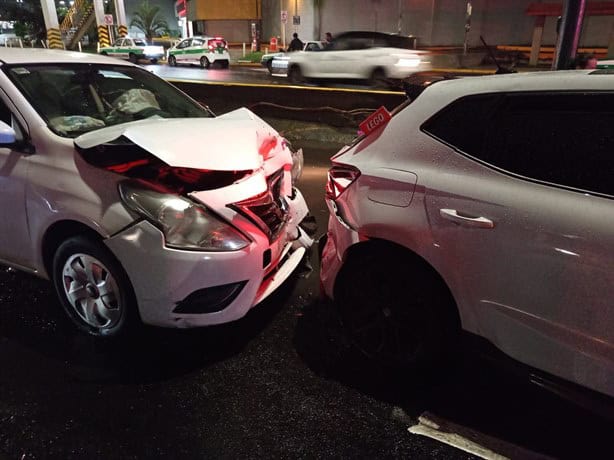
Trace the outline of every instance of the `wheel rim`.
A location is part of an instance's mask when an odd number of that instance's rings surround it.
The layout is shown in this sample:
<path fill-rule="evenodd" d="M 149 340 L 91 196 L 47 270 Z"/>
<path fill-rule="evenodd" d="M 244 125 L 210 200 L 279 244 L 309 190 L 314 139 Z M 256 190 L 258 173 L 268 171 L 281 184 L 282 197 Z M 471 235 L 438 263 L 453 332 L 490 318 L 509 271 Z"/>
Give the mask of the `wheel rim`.
<path fill-rule="evenodd" d="M 88 254 L 78 253 L 68 258 L 64 264 L 62 273 L 64 292 L 68 302 L 79 319 L 89 326 L 98 329 L 110 329 L 117 325 L 122 315 L 121 293 L 115 278 L 102 262 Z"/>
<path fill-rule="evenodd" d="M 381 358 L 387 361 L 402 364 L 409 362 L 421 354 L 424 336 L 427 332 L 423 330 L 427 323 L 428 311 L 424 304 L 424 299 L 415 293 L 408 296 L 406 301 L 400 300 L 398 291 L 394 289 L 387 278 L 371 272 L 369 276 L 356 280 L 354 285 L 366 287 L 360 290 L 350 290 L 345 296 L 343 313 L 344 321 L 353 343 L 366 356 L 372 358 Z"/>
<path fill-rule="evenodd" d="M 206 57 L 202 57 L 201 60 L 201 67 L 206 68 L 210 67 L 209 66 L 209 62 L 207 58 Z"/>
<path fill-rule="evenodd" d="M 176 60 L 175 62 L 175 57 L 173 56 L 172 55 L 169 59 L 169 63 L 171 66 L 175 66 Z"/>

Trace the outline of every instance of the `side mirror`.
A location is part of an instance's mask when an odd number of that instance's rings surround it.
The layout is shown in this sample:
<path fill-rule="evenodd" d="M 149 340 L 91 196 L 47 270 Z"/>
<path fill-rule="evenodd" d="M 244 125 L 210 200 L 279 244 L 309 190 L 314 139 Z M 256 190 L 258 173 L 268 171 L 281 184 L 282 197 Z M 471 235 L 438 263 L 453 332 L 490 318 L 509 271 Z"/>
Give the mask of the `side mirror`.
<path fill-rule="evenodd" d="M 16 133 L 14 129 L 4 122 L 0 120 L 0 146 L 5 145 L 14 145 L 16 142 Z"/>

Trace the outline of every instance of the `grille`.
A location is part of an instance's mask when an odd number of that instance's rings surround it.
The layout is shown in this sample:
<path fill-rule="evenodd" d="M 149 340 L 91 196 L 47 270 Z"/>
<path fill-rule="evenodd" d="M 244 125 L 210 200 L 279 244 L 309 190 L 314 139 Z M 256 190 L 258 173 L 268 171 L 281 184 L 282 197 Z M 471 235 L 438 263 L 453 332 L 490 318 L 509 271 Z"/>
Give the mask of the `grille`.
<path fill-rule="evenodd" d="M 284 198 L 281 194 L 281 188 L 283 176 L 283 170 L 280 170 L 267 178 L 267 182 L 268 186 L 266 191 L 250 199 L 235 203 L 231 207 L 246 217 L 260 228 L 268 237 L 270 242 L 274 241 L 288 220 L 288 207 Z"/>

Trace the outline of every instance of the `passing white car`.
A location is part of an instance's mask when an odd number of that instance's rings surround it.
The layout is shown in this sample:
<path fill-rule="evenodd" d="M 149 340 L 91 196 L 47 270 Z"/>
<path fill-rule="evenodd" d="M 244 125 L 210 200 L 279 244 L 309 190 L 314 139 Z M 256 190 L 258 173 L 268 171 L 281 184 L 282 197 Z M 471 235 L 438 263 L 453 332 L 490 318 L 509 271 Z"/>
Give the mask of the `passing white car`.
<path fill-rule="evenodd" d="M 5 218 L 0 220 L 0 262 L 52 280 L 65 311 L 78 327 L 94 336 L 117 336 L 138 321 L 154 325 L 179 328 L 226 323 L 240 318 L 278 288 L 298 266 L 312 240 L 300 227 L 309 210 L 299 190 L 293 186 L 302 168 L 302 151 L 295 152 L 270 125 L 245 108 L 218 117 L 165 81 L 138 66 L 95 55 L 40 49 L 1 49 L 0 54 L 0 171 L 0 207 Z"/>
<path fill-rule="evenodd" d="M 338 304 L 353 341 L 366 354 L 380 360 L 403 364 L 425 363 L 452 349 L 461 329 L 481 337 L 515 360 L 553 376 L 609 396 L 614 396 L 614 186 L 614 134 L 614 77 L 606 71 L 577 70 L 491 76 L 439 82 L 430 86 L 412 102 L 397 108 L 390 120 L 381 112 L 362 126 L 368 133 L 333 157 L 327 185 L 327 203 L 330 213 L 326 244 L 323 249 L 321 279 L 324 290 Z"/>
<path fill-rule="evenodd" d="M 302 51 L 288 54 L 287 71 L 288 79 L 293 83 L 299 83 L 308 80 L 322 80 L 326 79 L 341 80 L 358 80 L 365 81 L 375 86 L 382 86 L 387 85 L 389 80 L 397 80 L 406 78 L 412 74 L 421 71 L 428 70 L 430 65 L 424 52 L 413 49 L 415 43 L 412 38 L 399 35 L 374 32 L 352 31 L 337 35 L 321 52 L 309 53 Z"/>
<path fill-rule="evenodd" d="M 115 41 L 111 46 L 101 47 L 98 52 L 102 55 L 106 55 L 128 60 L 133 63 L 136 63 L 140 60 L 147 60 L 154 64 L 164 56 L 164 50 L 162 46 L 154 45 L 149 45 L 144 39 L 136 39 L 128 37 L 122 37 Z"/>
<path fill-rule="evenodd" d="M 278 52 L 276 53 L 272 53 L 264 54 L 261 58 L 261 65 L 267 68 L 270 74 L 283 75 L 287 74 L 288 63 L 289 59 L 289 54 L 284 52 Z M 325 46 L 325 42 L 319 41 L 305 41 L 302 51 L 310 52 L 315 51 L 321 51 Z"/>
<path fill-rule="evenodd" d="M 230 59 L 227 41 L 220 37 L 194 36 L 196 37 L 187 38 L 182 40 L 168 50 L 167 57 L 167 61 L 170 66 L 175 66 L 179 64 L 198 64 L 202 68 L 209 69 L 211 65 L 217 64 L 223 68 L 228 68 Z"/>

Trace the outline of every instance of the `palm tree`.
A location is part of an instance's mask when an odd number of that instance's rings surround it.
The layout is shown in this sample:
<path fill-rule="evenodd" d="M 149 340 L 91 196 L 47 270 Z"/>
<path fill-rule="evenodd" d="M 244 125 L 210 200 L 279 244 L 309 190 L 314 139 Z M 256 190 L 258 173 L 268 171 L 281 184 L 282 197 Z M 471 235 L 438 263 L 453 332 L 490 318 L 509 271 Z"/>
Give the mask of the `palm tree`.
<path fill-rule="evenodd" d="M 130 27 L 135 27 L 144 33 L 148 42 L 150 42 L 155 35 L 162 33 L 168 33 L 169 27 L 165 19 L 159 17 L 160 8 L 154 5 L 150 5 L 148 0 L 144 0 L 139 6 L 137 10 L 133 13 L 133 17 L 130 23 Z"/>

